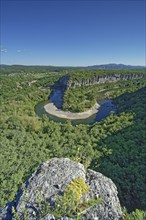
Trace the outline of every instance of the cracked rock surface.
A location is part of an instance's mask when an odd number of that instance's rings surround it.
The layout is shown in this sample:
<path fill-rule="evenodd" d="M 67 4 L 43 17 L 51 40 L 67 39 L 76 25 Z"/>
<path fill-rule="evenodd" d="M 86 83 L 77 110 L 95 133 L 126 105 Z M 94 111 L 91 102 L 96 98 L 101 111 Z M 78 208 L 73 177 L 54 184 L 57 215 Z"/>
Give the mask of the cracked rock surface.
<path fill-rule="evenodd" d="M 11 212 L 13 206 L 15 207 L 16 213 L 23 220 L 26 210 L 30 220 L 35 220 L 39 219 L 46 220 L 55 220 L 55 217 L 51 213 L 44 216 L 40 218 L 40 205 L 43 209 L 45 201 L 47 201 L 53 207 L 57 196 L 62 194 L 67 184 L 71 183 L 73 180 L 81 176 L 89 186 L 89 191 L 87 195 L 87 200 L 94 198 L 102 198 L 102 202 L 86 209 L 82 212 L 81 219 L 86 220 L 118 220 L 122 219 L 122 215 L 120 203 L 117 194 L 117 189 L 115 185 L 112 180 L 99 173 L 89 169 L 86 172 L 83 165 L 66 158 L 54 158 L 40 165 L 39 169 L 33 173 L 31 177 L 24 184 L 21 190 L 16 197 L 16 203 L 9 203 L 1 209 L 0 214 L 0 219 L 5 220 L 10 220 L 15 219 Z M 70 220 L 72 219 L 66 216 L 62 216 L 61 220 Z"/>

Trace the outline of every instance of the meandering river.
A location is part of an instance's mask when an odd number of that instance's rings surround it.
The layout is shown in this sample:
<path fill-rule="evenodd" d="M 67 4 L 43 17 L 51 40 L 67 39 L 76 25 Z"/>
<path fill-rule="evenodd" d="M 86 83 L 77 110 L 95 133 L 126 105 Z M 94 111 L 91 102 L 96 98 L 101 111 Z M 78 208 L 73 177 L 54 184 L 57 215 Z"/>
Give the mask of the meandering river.
<path fill-rule="evenodd" d="M 100 122 L 101 121 L 107 117 L 112 113 L 116 113 L 117 108 L 112 102 L 112 100 L 103 100 L 105 101 L 101 101 L 99 104 L 98 112 L 89 117 L 85 119 L 79 119 L 71 120 L 71 121 L 73 125 L 84 124 L 90 124 L 90 125 L 96 122 Z M 45 114 L 47 115 L 49 119 L 54 121 L 59 122 L 65 123 L 67 119 L 60 118 L 46 112 L 44 106 L 49 103 L 46 101 L 47 102 L 42 102 L 37 105 L 36 104 L 35 110 L 36 114 L 40 117 L 41 117 Z M 63 89 L 58 87 L 53 89 L 51 94 L 49 98 L 52 103 L 56 106 L 56 108 L 60 109 L 62 105 L 63 101 L 64 90 Z"/>

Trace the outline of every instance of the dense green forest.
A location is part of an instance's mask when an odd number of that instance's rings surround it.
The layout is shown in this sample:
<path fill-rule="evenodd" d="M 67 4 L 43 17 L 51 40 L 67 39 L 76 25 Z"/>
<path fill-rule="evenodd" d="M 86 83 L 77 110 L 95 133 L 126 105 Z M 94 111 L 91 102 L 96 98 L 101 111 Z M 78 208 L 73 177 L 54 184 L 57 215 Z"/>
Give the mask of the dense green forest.
<path fill-rule="evenodd" d="M 146 188 L 145 183 L 146 169 L 145 165 L 146 151 L 145 135 L 146 127 L 146 113 L 145 109 L 146 105 L 146 80 L 142 79 L 97 85 L 86 87 L 82 87 L 68 90 L 64 97 L 64 106 L 68 104 L 70 107 L 66 106 L 69 110 L 79 111 L 90 107 L 94 101 L 112 97 L 114 103 L 118 106 L 118 110 L 117 114 L 112 114 L 101 122 L 97 122 L 92 125 L 83 125 L 73 126 L 69 120 L 63 124 L 50 121 L 46 114 L 40 119 L 36 114 L 34 108 L 37 103 L 47 100 L 51 90 L 51 87 L 65 72 L 54 73 L 48 72 L 19 73 L 8 74 L 2 71 L 0 79 L 1 95 L 0 124 L 1 134 L 0 161 L 1 165 L 0 176 L 0 180 L 1 184 L 0 189 L 1 207 L 9 201 L 14 200 L 17 192 L 23 182 L 38 168 L 39 164 L 53 157 L 67 157 L 84 164 L 85 166 L 101 172 L 112 179 L 118 187 L 119 196 L 122 206 L 126 206 L 129 211 L 137 209 L 135 208 L 146 210 Z M 77 103 L 81 103 L 81 105 L 77 110 Z M 67 70 L 71 74 L 73 70 Z M 78 70 L 75 74 L 79 74 Z"/>
<path fill-rule="evenodd" d="M 57 72 L 68 72 L 68 68 L 63 67 L 49 66 L 32 66 L 16 65 L 1 65 L 0 68 L 1 74 L 6 75 L 14 75 L 18 74 L 20 75 L 34 73 L 34 74 L 39 73 L 45 73 L 47 74 L 51 72 L 55 73 L 55 72 L 59 73 Z"/>
<path fill-rule="evenodd" d="M 118 112 L 120 114 L 123 112 L 128 113 L 132 113 L 134 117 L 131 125 L 111 135 L 109 135 L 98 143 L 100 148 L 104 146 L 112 152 L 108 157 L 100 158 L 100 166 L 97 168 L 95 168 L 96 160 L 93 162 L 92 160 L 92 167 L 110 177 L 115 182 L 118 189 L 121 200 L 122 205 L 125 205 L 129 210 L 133 210 L 135 207 L 139 208 L 146 209 L 146 202 L 144 198 L 146 197 L 146 187 L 145 183 L 146 173 L 145 161 L 146 157 L 146 97 L 146 87 L 135 92 L 123 94 L 113 100 L 119 105 Z"/>

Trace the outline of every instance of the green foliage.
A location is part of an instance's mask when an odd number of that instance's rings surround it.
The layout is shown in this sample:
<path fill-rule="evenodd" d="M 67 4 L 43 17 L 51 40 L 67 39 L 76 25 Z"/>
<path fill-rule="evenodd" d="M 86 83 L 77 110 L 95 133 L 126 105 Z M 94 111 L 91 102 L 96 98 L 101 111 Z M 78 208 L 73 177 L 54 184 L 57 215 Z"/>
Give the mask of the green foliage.
<path fill-rule="evenodd" d="M 99 200 L 96 199 L 87 201 L 86 198 L 86 194 L 88 193 L 89 189 L 89 187 L 85 182 L 83 178 L 79 177 L 74 180 L 69 184 L 67 184 L 67 187 L 64 191 L 63 195 L 59 195 L 56 200 L 55 203 L 55 207 L 52 213 L 56 218 L 59 218 L 64 216 L 73 217 L 78 217 L 80 216 L 82 211 L 87 208 L 98 203 L 99 201 Z M 101 202 L 101 199 L 100 201 Z"/>
<path fill-rule="evenodd" d="M 7 65 L 2 65 L 4 66 L 1 66 L 0 70 L 0 74 L 3 75 L 19 75 L 34 74 L 34 75 L 39 74 L 40 76 L 40 73 L 46 74 L 54 72 L 53 73 L 63 72 L 64 70 L 64 72 L 69 70 L 68 68 L 62 67 L 46 66 L 31 66 L 15 65 L 9 65 L 11 66 Z"/>
<path fill-rule="evenodd" d="M 17 215 L 19 214 L 17 214 L 15 209 L 13 205 L 12 207 L 12 212 L 14 220 L 21 220 L 20 216 Z M 26 220 L 26 219 L 25 218 L 25 220 Z"/>
<path fill-rule="evenodd" d="M 119 195 L 122 205 L 127 207 L 130 212 L 136 208 L 141 209 L 146 209 L 146 203 L 145 196 L 146 192 L 145 183 L 146 169 L 145 165 L 146 151 L 146 144 L 145 139 L 146 123 L 145 125 L 146 119 L 145 109 L 146 103 L 146 88 L 145 88 L 133 93 L 129 93 L 125 94 L 114 100 L 119 107 L 118 111 L 121 112 L 129 113 L 133 112 L 135 115 L 133 119 L 133 123 L 125 128 L 121 130 L 116 132 L 115 134 L 109 135 L 103 140 L 98 143 L 100 147 L 105 147 L 112 150 L 112 154 L 106 156 L 98 161 L 102 166 L 95 168 L 96 164 L 92 162 L 92 168 L 104 174 L 112 179 L 118 188 Z M 123 118 L 125 123 L 126 118 Z"/>
<path fill-rule="evenodd" d="M 96 94 L 97 96 L 96 90 L 93 89 L 93 87 L 86 87 L 86 89 L 83 89 L 81 86 L 80 88 L 72 89 L 72 88 L 66 91 L 64 96 L 63 99 L 63 109 L 66 110 L 66 109 L 71 111 L 74 112 L 82 112 L 90 108 L 95 104 L 96 100 Z"/>
<path fill-rule="evenodd" d="M 124 220 L 146 220 L 146 212 L 141 210 L 137 209 L 134 211 L 130 213 L 129 214 L 125 208 L 123 210 L 123 216 Z"/>

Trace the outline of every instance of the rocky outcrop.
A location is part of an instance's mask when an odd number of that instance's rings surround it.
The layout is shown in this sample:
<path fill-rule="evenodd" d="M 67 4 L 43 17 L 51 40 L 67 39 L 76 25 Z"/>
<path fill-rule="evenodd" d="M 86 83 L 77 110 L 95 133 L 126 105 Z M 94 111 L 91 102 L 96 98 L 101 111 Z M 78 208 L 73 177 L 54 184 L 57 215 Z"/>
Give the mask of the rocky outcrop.
<path fill-rule="evenodd" d="M 92 77 L 88 79 L 74 79 L 70 78 L 67 82 L 67 88 L 74 88 L 82 86 L 88 86 L 92 85 L 105 83 L 107 82 L 111 83 L 109 82 L 123 81 L 135 79 L 140 79 L 144 77 L 144 74 L 120 74 L 116 73 L 114 74 L 107 74 L 99 75 Z"/>
<path fill-rule="evenodd" d="M 104 74 L 100 75 L 96 74 L 92 76 L 89 77 L 91 78 L 84 79 L 84 75 L 83 77 L 75 78 L 71 76 L 66 75 L 66 76 L 61 77 L 55 84 L 52 88 L 52 89 L 56 89 L 56 88 L 60 87 L 65 91 L 66 89 L 79 87 L 82 86 L 88 86 L 92 85 L 105 83 L 108 82 L 115 82 L 120 80 L 123 81 L 135 79 L 140 79 L 145 77 L 144 74 L 128 73 L 129 74 L 121 73 L 107 73 L 109 74 Z"/>
<path fill-rule="evenodd" d="M 88 169 L 86 172 L 83 165 L 70 160 L 66 158 L 58 159 L 59 158 L 54 158 L 40 165 L 39 169 L 35 172 L 33 174 L 24 185 L 19 193 L 18 193 L 15 205 L 16 214 L 15 215 L 19 216 L 23 220 L 27 212 L 27 218 L 30 220 L 40 219 L 45 220 L 54 220 L 55 218 L 52 213 L 47 213 L 43 216 L 40 217 L 40 207 L 43 211 L 46 200 L 49 203 L 51 207 L 54 207 L 56 199 L 58 195 L 63 195 L 63 192 L 67 184 L 71 183 L 75 178 L 81 177 L 85 180 L 86 184 L 90 187 L 86 198 L 89 202 L 93 198 L 102 198 L 102 202 L 95 204 L 82 212 L 81 219 L 86 220 L 118 220 L 122 219 L 122 214 L 120 205 L 119 200 L 117 196 L 117 189 L 115 185 L 112 180 L 97 172 Z M 8 205 L 1 210 L 0 219 L 5 220 L 13 219 L 11 212 L 11 207 Z M 62 216 L 61 220 L 67 220 L 72 219 L 67 216 Z"/>

